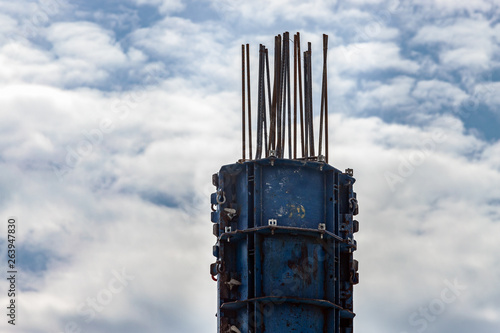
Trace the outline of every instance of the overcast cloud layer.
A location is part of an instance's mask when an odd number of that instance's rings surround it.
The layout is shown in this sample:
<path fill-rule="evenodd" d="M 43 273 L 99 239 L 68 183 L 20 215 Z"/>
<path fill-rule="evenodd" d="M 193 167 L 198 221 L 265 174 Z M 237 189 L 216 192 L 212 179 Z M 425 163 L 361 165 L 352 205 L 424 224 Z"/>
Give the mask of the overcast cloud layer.
<path fill-rule="evenodd" d="M 0 1 L 0 221 L 1 274 L 6 274 L 7 216 L 18 216 L 18 316 L 15 330 L 6 322 L 8 280 L 0 280 L 1 331 L 29 333 L 92 332 L 153 332 L 184 333 L 216 331 L 216 284 L 210 279 L 211 247 L 214 242 L 210 217 L 211 176 L 221 165 L 235 162 L 240 156 L 240 44 L 251 43 L 252 63 L 256 64 L 259 42 L 271 48 L 274 34 L 301 31 L 303 43 L 313 42 L 315 88 L 319 96 L 321 35 L 329 34 L 330 163 L 341 170 L 353 167 L 360 206 L 357 259 L 360 263 L 360 284 L 355 287 L 355 330 L 359 333 L 469 332 L 498 333 L 500 325 L 500 92 L 500 6 L 492 0 L 458 1 L 445 0 L 405 1 L 361 0 L 342 2 L 317 0 L 306 4 L 300 1 L 133 0 L 123 1 Z"/>

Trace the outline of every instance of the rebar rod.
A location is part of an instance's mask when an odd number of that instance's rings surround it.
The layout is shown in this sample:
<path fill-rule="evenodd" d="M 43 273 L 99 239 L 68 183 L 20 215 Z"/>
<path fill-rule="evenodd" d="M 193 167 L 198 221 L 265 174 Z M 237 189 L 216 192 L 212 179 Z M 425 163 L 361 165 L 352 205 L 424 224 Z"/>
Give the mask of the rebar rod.
<path fill-rule="evenodd" d="M 246 46 L 242 45 L 242 160 L 246 160 L 246 134 L 245 132 L 246 126 L 245 117 L 246 119 L 245 105 L 246 101 L 245 100 L 245 52 L 245 47 Z"/>
<path fill-rule="evenodd" d="M 304 127 L 305 125 L 303 101 L 303 95 L 302 72 L 301 56 L 300 39 L 300 34 L 301 33 L 297 32 L 297 59 L 298 79 L 299 101 L 300 120 L 301 130 L 301 143 L 302 157 L 306 157 L 306 149 L 305 138 Z"/>
<path fill-rule="evenodd" d="M 309 139 L 310 148 L 309 150 L 310 154 L 310 158 L 315 156 L 314 142 L 314 138 L 313 115 L 313 109 L 312 86 L 312 46 L 310 42 L 308 44 L 308 60 L 309 64 L 308 68 L 309 72 L 309 85 L 308 89 L 309 99 L 309 119 L 310 123 L 309 134 L 310 138 Z"/>
<path fill-rule="evenodd" d="M 259 51 L 259 63 L 258 86 L 258 99 L 257 122 L 257 147 L 256 152 L 255 159 L 260 159 L 262 156 L 262 149 L 263 123 L 264 119 L 263 114 L 263 103 L 265 107 L 264 84 L 264 70 L 263 63 L 264 65 L 263 56 L 263 46 L 264 45 L 260 44 Z"/>
<path fill-rule="evenodd" d="M 328 83 L 327 68 L 328 60 L 327 62 L 328 42 L 328 35 L 324 34 L 323 33 L 323 38 L 324 58 L 324 62 L 325 90 L 325 100 L 324 104 L 325 120 L 325 160 L 327 164 L 329 161 L 329 140 L 328 136 L 329 132 L 328 119 Z"/>
<path fill-rule="evenodd" d="M 266 64 L 267 82 L 268 94 L 268 98 L 269 106 L 268 104 L 269 112 L 271 112 L 272 104 L 271 86 L 270 81 L 269 61 L 268 56 L 268 50 L 269 49 L 265 48 L 265 60 Z M 264 134 L 266 151 L 265 154 L 266 158 L 269 154 L 268 138 L 267 123 L 267 115 L 266 108 L 264 108 L 264 113 L 266 116 L 264 119 Z M 271 121 L 271 116 L 269 118 Z"/>
<path fill-rule="evenodd" d="M 293 106 L 294 112 L 293 110 L 294 117 L 293 128 L 294 132 L 293 149 L 293 159 L 297 159 L 297 35 L 294 35 L 294 56 L 293 54 L 294 60 L 294 89 L 293 102 Z"/>
<path fill-rule="evenodd" d="M 248 106 L 248 121 L 249 143 L 249 157 L 251 160 L 252 156 L 252 136 L 251 115 L 251 99 L 250 78 L 250 59 L 249 44 L 246 44 L 246 52 L 247 72 L 247 76 Z"/>
<path fill-rule="evenodd" d="M 286 33 L 286 74 L 287 100 L 288 122 L 288 155 L 291 160 L 293 158 L 292 153 L 292 126 L 291 105 L 291 94 L 290 81 L 291 83 L 290 76 L 290 51 L 289 42 L 290 40 L 288 31 Z"/>

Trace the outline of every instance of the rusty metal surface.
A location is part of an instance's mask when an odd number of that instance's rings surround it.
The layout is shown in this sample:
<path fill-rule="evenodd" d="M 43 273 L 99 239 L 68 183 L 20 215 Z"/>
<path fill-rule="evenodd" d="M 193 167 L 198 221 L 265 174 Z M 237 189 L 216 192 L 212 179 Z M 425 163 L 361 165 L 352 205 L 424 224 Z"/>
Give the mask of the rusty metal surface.
<path fill-rule="evenodd" d="M 219 332 L 227 332 L 233 326 L 244 332 L 328 332 L 343 333 L 352 332 L 353 308 L 353 285 L 357 283 L 357 262 L 352 258 L 357 246 L 353 236 L 356 224 L 353 215 L 358 209 L 356 196 L 352 188 L 355 178 L 323 162 L 269 158 L 260 160 L 233 164 L 222 167 L 217 176 L 217 191 L 211 198 L 218 205 L 213 217 L 218 228 L 218 241 L 214 250 L 218 258 L 216 268 L 219 293 Z"/>

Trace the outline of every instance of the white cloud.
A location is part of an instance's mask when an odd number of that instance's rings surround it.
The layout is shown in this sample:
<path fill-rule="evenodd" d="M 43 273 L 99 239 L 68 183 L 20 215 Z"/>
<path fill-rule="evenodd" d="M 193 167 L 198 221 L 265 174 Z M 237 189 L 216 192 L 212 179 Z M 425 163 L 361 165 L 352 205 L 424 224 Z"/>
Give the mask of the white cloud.
<path fill-rule="evenodd" d="M 493 39 L 494 33 L 489 21 L 485 19 L 460 19 L 449 24 L 426 26 L 422 27 L 412 41 L 417 44 L 430 44 L 434 47 L 438 47 L 439 53 L 440 61 L 443 66 L 454 68 L 474 68 L 485 69 L 490 68 L 492 58 L 499 50 L 498 46 Z"/>
<path fill-rule="evenodd" d="M 358 97 L 359 105 L 360 109 L 372 108 L 384 108 L 403 107 L 414 103 L 410 93 L 413 88 L 415 83 L 415 79 L 409 77 L 401 76 L 393 79 L 387 84 L 383 84 L 379 82 L 368 82 L 362 86 L 362 90 L 359 92 Z"/>
<path fill-rule="evenodd" d="M 429 111 L 436 110 L 452 106 L 456 108 L 467 98 L 467 94 L 455 85 L 450 83 L 437 80 L 423 80 L 418 82 L 412 92 L 412 96 L 420 100 L 421 102 L 421 109 Z M 454 111 L 453 109 L 448 111 Z"/>
<path fill-rule="evenodd" d="M 450 12 L 457 12 L 465 10 L 471 13 L 478 11 L 488 12 L 495 7 L 495 1 L 481 0 L 470 1 L 464 0 L 425 0 L 420 2 L 423 6 L 428 7 L 434 8 L 438 10 L 444 10 Z"/>
<path fill-rule="evenodd" d="M 105 29 L 94 23 L 88 22 L 66 22 L 64 23 L 56 23 L 42 30 L 39 34 L 46 37 L 50 45 L 48 49 L 26 39 L 10 39 L 8 43 L 3 46 L 0 56 L 0 64 L 6 69 L 0 73 L 4 82 L 29 83 L 68 86 L 72 87 L 100 85 L 118 71 L 130 71 L 131 81 L 143 78 L 139 75 L 148 65 L 143 64 L 149 59 L 142 51 L 132 47 L 125 51 L 115 39 L 113 32 Z"/>
<path fill-rule="evenodd" d="M 498 114 L 500 114 L 499 108 L 500 104 L 500 97 L 497 93 L 500 88 L 500 82 L 494 82 L 488 81 L 486 82 L 479 82 L 474 85 L 471 90 L 471 105 L 474 112 L 474 108 L 480 103 L 485 103 L 491 106 L 492 110 Z"/>
<path fill-rule="evenodd" d="M 283 20 L 304 24 L 305 20 L 313 18 L 319 21 L 325 22 L 335 14 L 333 8 L 336 4 L 336 1 L 316 0 L 306 3 L 296 0 L 289 1 L 281 0 L 276 1 L 260 0 L 251 2 L 238 0 L 239 1 L 231 1 L 225 0 L 223 1 L 211 0 L 212 6 L 218 11 L 226 15 L 225 18 L 232 21 L 241 17 L 244 21 L 255 22 L 268 26 L 274 24 L 278 21 Z"/>
<path fill-rule="evenodd" d="M 402 58 L 400 54 L 400 48 L 394 43 L 367 42 L 369 43 L 357 43 L 344 46 L 335 47 L 332 51 L 335 62 L 335 66 L 340 71 L 357 73 L 361 72 L 392 69 L 397 70 L 402 72 L 413 73 L 417 71 L 419 66 L 416 62 Z"/>
<path fill-rule="evenodd" d="M 8 37 L 16 27 L 16 20 L 6 15 L 1 14 L 3 15 L 0 15 L 0 23 L 1 21 L 0 28 L 0 35 L 2 38 L 2 42 L 5 42 L 4 43 L 9 40 Z"/>
<path fill-rule="evenodd" d="M 496 142 L 498 143 L 493 144 L 485 149 L 482 154 L 481 159 L 483 160 L 490 165 L 490 167 L 500 170 L 500 142 Z"/>
<path fill-rule="evenodd" d="M 166 70 L 176 75 L 188 76 L 205 85 L 213 85 L 219 82 L 227 82 L 227 86 L 231 87 L 238 82 L 237 78 L 232 79 L 233 69 L 238 68 L 241 49 L 239 43 L 230 39 L 226 29 L 209 22 L 202 25 L 183 18 L 173 17 L 168 17 L 150 27 L 136 30 L 130 37 L 135 48 L 154 58 L 160 58 L 166 65 Z M 253 48 L 253 55 L 257 56 L 257 49 Z"/>
<path fill-rule="evenodd" d="M 47 38 L 52 44 L 52 49 L 56 57 L 66 59 L 79 60 L 101 66 L 108 66 L 112 67 L 121 65 L 126 61 L 126 57 L 120 47 L 114 39 L 112 32 L 104 30 L 96 24 L 88 22 L 70 22 L 66 23 L 57 23 L 50 26 L 47 30 Z"/>
<path fill-rule="evenodd" d="M 157 6 L 159 10 L 162 14 L 169 14 L 181 11 L 185 8 L 185 3 L 181 0 L 128 0 L 131 2 L 136 4 L 137 5 L 141 6 L 146 5 L 153 6 Z"/>

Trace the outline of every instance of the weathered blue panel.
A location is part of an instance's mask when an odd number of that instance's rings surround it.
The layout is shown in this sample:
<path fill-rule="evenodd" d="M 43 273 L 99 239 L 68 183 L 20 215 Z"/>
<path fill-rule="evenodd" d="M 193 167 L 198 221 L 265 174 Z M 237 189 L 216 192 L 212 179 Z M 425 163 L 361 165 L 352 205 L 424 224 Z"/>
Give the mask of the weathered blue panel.
<path fill-rule="evenodd" d="M 212 195 L 214 234 L 219 238 L 214 253 L 218 260 L 211 270 L 218 281 L 218 332 L 273 332 L 319 332 L 352 333 L 352 317 L 352 286 L 358 282 L 357 263 L 351 255 L 357 246 L 352 234 L 357 231 L 357 221 L 353 221 L 353 215 L 357 214 L 357 201 L 352 186 L 355 181 L 351 174 L 344 173 L 323 162 L 269 158 L 224 166 L 213 179 L 218 192 Z"/>

